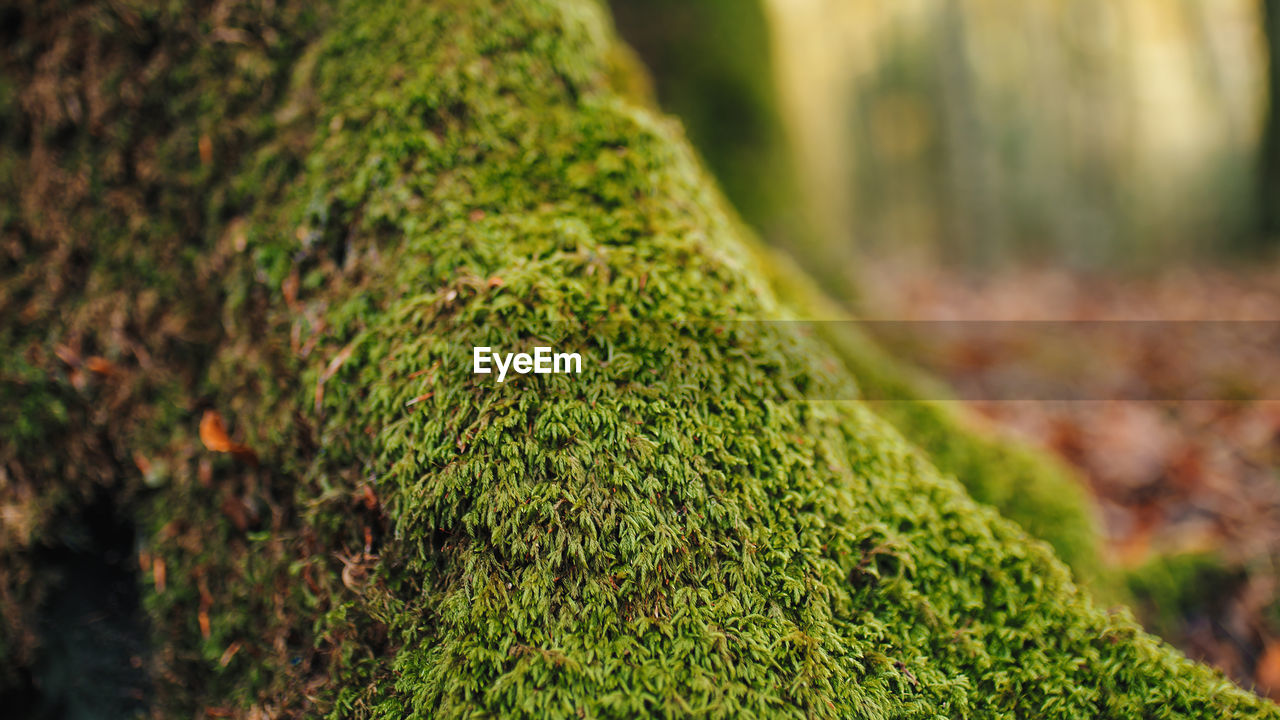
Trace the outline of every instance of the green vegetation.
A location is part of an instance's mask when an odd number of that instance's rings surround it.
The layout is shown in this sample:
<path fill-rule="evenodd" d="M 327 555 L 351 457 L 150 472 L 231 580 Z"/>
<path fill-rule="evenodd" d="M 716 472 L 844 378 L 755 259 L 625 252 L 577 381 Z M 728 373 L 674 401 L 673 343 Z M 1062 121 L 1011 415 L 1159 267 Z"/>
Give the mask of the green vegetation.
<path fill-rule="evenodd" d="M 1154 630 L 1174 639 L 1186 625 L 1186 618 L 1200 615 L 1209 617 L 1212 605 L 1224 595 L 1224 588 L 1237 586 L 1244 580 L 1244 573 L 1237 569 L 1232 569 L 1218 554 L 1196 552 L 1157 557 L 1128 573 L 1125 579 L 1135 603 Z"/>
<path fill-rule="evenodd" d="M 260 200 L 265 188 L 244 186 L 240 178 L 251 155 L 263 146 L 285 146 L 297 139 L 283 94 L 293 63 L 314 35 L 320 15 L 298 1 L 216 8 L 210 2 L 160 7 L 147 1 L 74 4 L 33 1 L 9 3 L 3 11 L 4 48 L 0 59 L 0 369 L 0 691 L 23 684 L 23 675 L 59 661 L 49 655 L 67 643 L 40 637 L 42 626 L 62 626 L 45 616 L 74 582 L 72 569 L 49 562 L 48 550 L 93 548 L 100 539 L 85 530 L 91 520 L 111 524 L 118 515 L 131 525 L 141 490 L 194 469 L 192 407 L 205 390 L 207 359 L 225 338 L 223 298 L 256 291 L 235 259 L 228 220 Z M 122 693 L 119 687 L 99 687 L 96 708 L 113 707 Z M 128 538 L 109 549 L 125 567 L 135 566 Z M 134 460 L 154 459 L 144 482 Z M 63 699 L 72 713 L 96 704 Z M 283 163 L 274 172 L 288 176 L 298 169 Z M 244 317 L 226 317 L 229 326 L 249 320 Z"/>
<path fill-rule="evenodd" d="M 735 208 L 768 242 L 798 250 L 809 249 L 813 243 L 800 201 L 793 160 L 780 113 L 767 11 L 760 0 L 703 0 L 693 3 L 676 0 L 612 0 L 608 1 L 626 43 L 638 53 L 653 76 L 657 104 L 680 119 L 691 144 L 697 150 Z"/>
<path fill-rule="evenodd" d="M 957 478 L 975 500 L 991 505 L 1036 537 L 1045 540 L 1094 593 L 1110 600 L 1121 593 L 1100 566 L 1094 515 L 1080 481 L 1056 459 L 1014 439 L 984 431 L 954 403 L 944 401 L 950 394 L 939 382 L 893 358 L 861 331 L 853 317 L 838 303 L 825 296 L 791 260 L 776 251 L 758 247 L 759 263 L 766 268 L 774 291 L 805 317 L 818 320 L 811 325 L 857 380 L 860 396 L 874 401 L 868 405 L 922 451 L 936 468 Z"/>
<path fill-rule="evenodd" d="M 741 228 L 745 243 L 756 233 L 770 240 L 769 245 L 752 246 L 776 293 L 802 317 L 834 320 L 813 325 L 857 379 L 863 396 L 878 400 L 871 407 L 928 454 L 934 466 L 959 478 L 976 500 L 992 505 L 1036 536 L 1049 542 L 1069 566 L 1095 590 L 1113 591 L 1101 585 L 1092 512 L 1077 478 L 1051 457 L 1011 439 L 987 434 L 952 404 L 935 401 L 949 396 L 946 389 L 890 357 L 851 323 L 852 316 L 817 286 L 824 282 L 840 287 L 829 261 L 833 250 L 794 230 L 805 226 L 798 217 L 787 217 L 783 209 L 800 207 L 778 108 L 768 28 L 762 3 L 737 0 L 692 3 L 613 0 L 610 4 L 628 41 L 637 47 L 653 72 L 661 106 L 681 119 L 691 142 L 720 182 L 730 203 L 757 232 Z M 799 259 L 803 269 L 773 247 L 780 245 Z"/>
<path fill-rule="evenodd" d="M 341 717 L 581 716 L 976 717 L 1276 717 L 1275 708 L 1143 633 L 1128 617 L 1098 610 L 1047 547 L 964 492 L 862 403 L 810 402 L 854 387 L 836 352 L 761 320 L 792 316 L 672 123 L 630 103 L 613 88 L 620 56 L 600 7 L 580 0 L 416 4 L 346 1 L 316 17 L 281 13 L 279 36 L 299 38 L 316 22 L 323 32 L 305 51 L 239 37 L 215 12 L 198 17 L 237 42 L 212 53 L 276 47 L 254 74 L 269 89 L 224 106 L 269 120 L 243 125 L 215 114 L 247 62 L 206 65 L 205 46 L 170 38 L 178 82 L 206 104 L 172 103 L 157 136 L 177 185 L 146 196 L 118 223 L 96 214 L 107 190 L 92 182 L 71 215 L 96 242 L 79 250 L 88 276 L 63 294 L 36 290 L 79 235 L 38 245 L 20 262 L 6 312 L 40 296 L 50 334 L 21 312 L 3 314 L 4 398 L 40 393 L 63 404 L 27 447 L 6 450 L 6 505 L 50 485 L 71 489 L 84 446 L 102 453 L 98 479 L 141 524 L 160 713 L 183 717 L 216 705 L 238 714 L 303 712 Z M 584 353 L 583 376 L 523 376 L 500 385 L 469 372 L 471 345 L 527 349 L 535 338 Z M 196 425 L 215 408 L 254 455 L 201 451 Z M 981 463 L 933 450 L 974 487 L 1003 488 Z M 42 213 L 6 199 L 6 239 L 34 232 Z M 6 541 L 6 567 L 29 567 L 31 543 Z M 91 147 L 92 128 L 73 124 L 51 142 Z M 23 143 L 6 139 L 5 164 L 32 162 Z M 64 161 L 83 170 L 101 159 L 90 152 Z M 3 432 L 38 415 L 2 415 Z M 205 422 L 204 446 L 224 447 Z M 238 152 L 207 157 L 228 140 Z"/>

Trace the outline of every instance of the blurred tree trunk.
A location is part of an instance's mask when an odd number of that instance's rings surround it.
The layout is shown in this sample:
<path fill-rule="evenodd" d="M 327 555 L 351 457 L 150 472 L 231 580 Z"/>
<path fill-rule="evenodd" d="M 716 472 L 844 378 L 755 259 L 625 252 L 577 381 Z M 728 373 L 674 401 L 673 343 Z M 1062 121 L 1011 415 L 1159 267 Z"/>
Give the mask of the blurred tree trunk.
<path fill-rule="evenodd" d="M 1267 82 L 1268 106 L 1261 145 L 1259 189 L 1260 189 L 1258 214 L 1260 234 L 1258 238 L 1259 244 L 1270 245 L 1276 237 L 1280 237 L 1280 109 L 1276 106 L 1280 97 L 1280 6 L 1280 0 L 1263 0 L 1263 26 L 1266 42 L 1268 78 Z"/>
<path fill-rule="evenodd" d="M 618 33 L 632 46 L 652 74 L 659 105 L 680 118 L 689 137 L 739 213 L 762 235 L 774 242 L 784 241 L 799 223 L 793 212 L 797 205 L 787 144 L 778 110 L 769 27 L 761 1 L 707 0 L 693 4 L 668 0 L 612 0 L 609 4 L 617 20 Z"/>

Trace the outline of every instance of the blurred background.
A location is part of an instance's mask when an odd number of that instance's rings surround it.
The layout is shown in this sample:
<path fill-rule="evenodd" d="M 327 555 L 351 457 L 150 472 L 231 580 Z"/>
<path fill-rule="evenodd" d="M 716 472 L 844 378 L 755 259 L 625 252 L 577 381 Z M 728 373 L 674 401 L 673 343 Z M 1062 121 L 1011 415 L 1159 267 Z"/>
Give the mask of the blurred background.
<path fill-rule="evenodd" d="M 1147 332 L 1102 333 L 1075 354 L 1105 356 L 1114 367 L 1108 386 L 1082 390 L 1085 401 L 964 397 L 981 420 L 1029 439 L 1072 463 L 1095 501 L 1109 564 L 1143 623 L 1195 657 L 1214 664 L 1243 684 L 1280 699 L 1280 392 L 1275 391 L 1280 345 L 1247 361 L 1246 375 L 1216 384 L 1217 393 L 1179 392 L 1178 382 L 1197 383 L 1221 346 L 1178 338 L 1180 323 L 1252 323 L 1241 328 L 1274 333 L 1280 318 L 1280 112 L 1280 0 L 895 0 L 611 0 L 619 30 L 650 71 L 657 103 L 678 118 L 739 213 L 767 242 L 784 249 L 860 317 L 888 321 L 895 333 L 880 338 L 892 351 L 962 388 L 1001 372 L 1042 373 L 1047 382 L 1074 358 L 1042 352 L 1002 360 L 981 333 L 931 333 L 939 320 L 980 329 L 983 321 L 1150 321 Z M 1136 400 L 1122 389 L 1161 378 L 1162 395 Z"/>
<path fill-rule="evenodd" d="M 1147 268 L 1177 258 L 1225 257 L 1265 249 L 1276 228 L 1261 195 L 1276 184 L 1275 129 L 1268 120 L 1270 61 L 1266 4 L 1260 0 L 1058 0 L 1028 5 L 1007 0 L 776 0 L 643 3 L 615 0 L 619 28 L 652 71 L 661 105 L 679 116 L 739 210 L 772 240 L 788 237 L 802 220 L 828 245 L 860 259 L 867 250 L 910 249 L 947 262 L 986 265 L 1014 260 L 1040 260 L 1085 268 L 1112 267 Z M 788 188 L 776 183 L 783 169 L 792 176 Z"/>

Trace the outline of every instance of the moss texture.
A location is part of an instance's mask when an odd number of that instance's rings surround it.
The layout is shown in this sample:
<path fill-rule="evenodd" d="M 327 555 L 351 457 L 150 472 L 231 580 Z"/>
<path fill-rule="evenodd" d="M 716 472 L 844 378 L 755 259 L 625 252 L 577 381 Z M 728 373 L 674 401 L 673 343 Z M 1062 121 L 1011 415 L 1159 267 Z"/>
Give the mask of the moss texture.
<path fill-rule="evenodd" d="M 281 24 L 279 36 L 304 37 L 318 23 L 320 39 L 267 63 L 272 84 L 243 107 L 271 120 L 240 136 L 216 99 L 228 69 L 173 51 L 209 107 L 171 109 L 174 173 L 195 183 L 142 196 L 139 223 L 118 225 L 87 211 L 76 219 L 102 222 L 82 260 L 97 273 L 115 256 L 114 285 L 87 280 L 46 302 L 49 337 L 21 313 L 5 315 L 5 397 L 63 397 L 64 412 L 3 415 L 4 431 L 28 422 L 31 447 L 7 450 L 5 502 L 69 483 L 71 459 L 42 461 L 59 450 L 103 437 L 100 485 L 125 498 L 118 507 L 139 519 L 158 688 L 151 702 L 161 716 L 323 714 L 335 717 L 1098 717 L 1277 717 L 1275 708 L 1143 633 L 1126 615 L 1099 611 L 1048 547 L 964 492 L 863 404 L 812 401 L 848 390 L 855 381 L 828 346 L 759 320 L 791 317 L 675 126 L 626 100 L 614 89 L 618 52 L 601 8 L 580 0 L 418 3 L 349 1 Z M 469 373 L 471 345 L 525 349 L 539 338 L 584 352 L 588 373 L 495 382 Z M 59 245 L 28 242 L 44 215 L 8 204 L 5 238 L 31 251 L 9 265 L 52 274 Z M 218 409 L 256 458 L 198 451 L 197 423 L 206 409 Z M 163 332 L 74 320 L 106 298 L 119 297 L 133 313 L 149 302 Z M 194 36 L 239 39 L 231 48 L 273 47 L 265 35 L 245 37 L 214 8 L 199 15 Z M 118 408 L 159 407 L 122 427 L 76 415 L 102 408 L 100 392 L 119 393 Z M 38 530 L 6 543 L 9 566 L 22 568 Z M 139 235 L 171 214 L 185 241 Z M 30 145 L 8 141 L 5 164 L 30 162 Z M 208 159 L 226 132 L 240 138 L 235 155 Z M 193 186 L 206 195 L 193 220 L 179 213 Z M 107 190 L 90 182 L 84 202 L 95 208 Z M 156 288 L 152 273 L 191 269 Z M 53 351 L 75 329 L 77 354 Z M 65 131 L 94 148 L 90 127 Z M 65 160 L 83 171 L 93 156 Z"/>
<path fill-rule="evenodd" d="M 833 321 L 813 325 L 857 379 L 862 395 L 878 401 L 871 406 L 923 451 L 940 470 L 955 475 L 978 501 L 991 504 L 1037 537 L 1047 540 L 1070 567 L 1094 589 L 1118 595 L 1111 580 L 1104 578 L 1098 561 L 1093 515 L 1088 499 L 1070 470 L 1046 454 L 989 431 L 946 399 L 948 391 L 885 353 L 853 324 L 853 317 L 817 287 L 834 277 L 829 261 L 794 209 L 800 207 L 778 106 L 765 7 L 754 0 L 706 0 L 696 3 L 610 0 L 625 40 L 636 47 L 651 69 L 661 106 L 681 120 L 689 139 L 718 180 L 732 206 L 754 230 L 740 231 L 748 245 L 757 233 L 771 242 L 754 250 L 776 293 L 801 316 Z M 780 245 L 805 263 L 805 271 L 776 249 Z"/>
<path fill-rule="evenodd" d="M 859 395 L 872 401 L 869 406 L 921 450 L 936 468 L 958 479 L 974 499 L 992 506 L 1033 535 L 1049 543 L 1060 558 L 1096 593 L 1111 600 L 1125 595 L 1100 561 L 1094 510 L 1080 480 L 1055 457 L 983 427 L 956 402 L 948 401 L 949 391 L 937 381 L 889 355 L 859 327 L 855 318 L 818 288 L 788 257 L 773 249 L 757 246 L 755 253 L 775 292 L 804 317 L 815 321 L 807 326 L 823 339 L 856 379 Z"/>
<path fill-rule="evenodd" d="M 610 0 L 609 4 L 625 41 L 638 52 L 652 76 L 659 106 L 680 119 L 690 142 L 701 156 L 736 210 L 764 239 L 795 251 L 810 250 L 815 243 L 803 212 L 788 141 L 779 110 L 770 28 L 764 3 L 757 0 L 703 0 L 693 3 L 676 0 Z"/>
<path fill-rule="evenodd" d="M 292 137 L 282 97 L 292 66 L 318 25 L 319 13 L 297 2 L 266 3 L 40 2 L 8 2 L 0 11 L 3 40 L 0 56 L 0 653 L 0 693 L 24 684 L 60 643 L 39 637 L 60 597 L 74 582 L 70 568 L 50 563 L 49 550 L 94 550 L 97 542 L 85 520 L 132 523 L 140 491 L 168 478 L 167 455 L 176 471 L 193 456 L 191 410 L 204 392 L 207 359 L 226 336 L 221 309 L 227 294 L 251 292 L 250 285 L 226 273 L 235 256 L 222 234 L 230 218 L 260 199 L 237 180 L 250 155 L 264 144 L 286 145 Z M 136 565 L 128 541 L 112 560 L 122 568 Z M 121 688 L 102 688 L 102 698 L 116 705 Z"/>

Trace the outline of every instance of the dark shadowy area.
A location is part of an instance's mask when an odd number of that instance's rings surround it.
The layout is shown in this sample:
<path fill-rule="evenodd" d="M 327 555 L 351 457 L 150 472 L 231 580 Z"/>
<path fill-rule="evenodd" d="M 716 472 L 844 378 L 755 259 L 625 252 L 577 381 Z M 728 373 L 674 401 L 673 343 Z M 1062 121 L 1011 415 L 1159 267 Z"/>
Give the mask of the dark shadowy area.
<path fill-rule="evenodd" d="M 38 720 L 100 720 L 131 717 L 145 709 L 149 679 L 146 672 L 147 630 L 140 602 L 135 530 L 108 493 L 103 492 L 72 515 L 58 519 L 48 544 L 35 549 L 32 564 L 49 581 L 46 598 L 33 622 L 38 634 L 33 663 L 22 675 L 21 685 L 7 689 L 0 700 L 10 717 Z"/>

